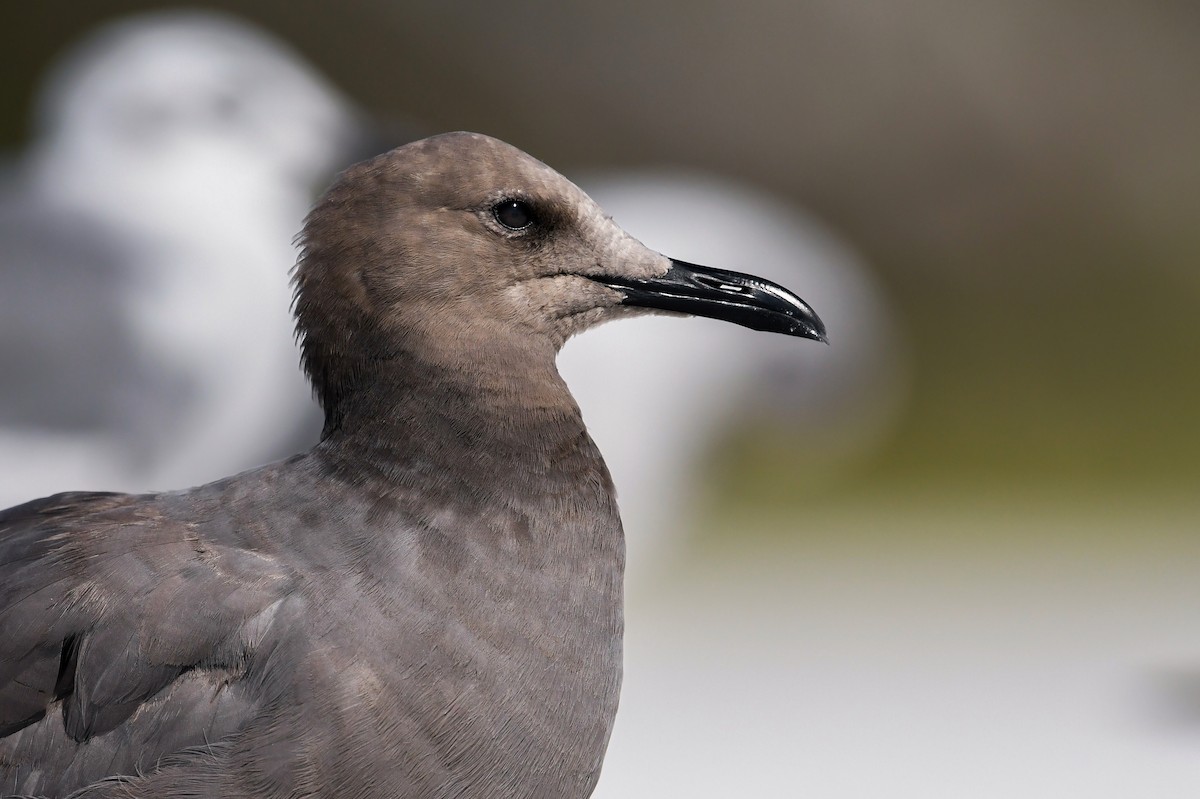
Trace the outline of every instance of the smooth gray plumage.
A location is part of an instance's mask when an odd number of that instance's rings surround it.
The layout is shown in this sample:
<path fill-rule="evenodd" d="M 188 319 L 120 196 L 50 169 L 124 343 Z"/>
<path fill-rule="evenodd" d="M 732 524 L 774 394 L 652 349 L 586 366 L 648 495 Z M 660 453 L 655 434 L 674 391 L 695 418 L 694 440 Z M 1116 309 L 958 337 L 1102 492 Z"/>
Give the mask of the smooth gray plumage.
<path fill-rule="evenodd" d="M 567 336 L 638 306 L 718 316 L 761 329 L 823 339 L 821 323 L 803 301 L 764 280 L 670 261 L 627 236 L 572 184 L 536 160 L 494 139 L 460 132 L 422 140 L 347 170 L 309 216 L 296 278 L 296 310 L 305 366 L 327 416 L 322 442 L 306 454 L 198 488 L 154 495 L 61 494 L 0 512 L 0 794 L 95 797 L 588 797 L 596 782 L 617 705 L 621 661 L 623 541 L 611 480 L 553 361 Z"/>

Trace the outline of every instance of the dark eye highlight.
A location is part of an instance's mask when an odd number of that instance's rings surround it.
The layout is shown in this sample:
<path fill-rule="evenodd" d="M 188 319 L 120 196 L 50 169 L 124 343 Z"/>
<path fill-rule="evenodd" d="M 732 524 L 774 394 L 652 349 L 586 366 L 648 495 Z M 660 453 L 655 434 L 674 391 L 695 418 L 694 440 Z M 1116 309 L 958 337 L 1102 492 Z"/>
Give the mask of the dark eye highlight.
<path fill-rule="evenodd" d="M 533 209 L 530 204 L 522 200 L 509 198 L 502 200 L 492 207 L 492 212 L 496 220 L 506 228 L 516 231 L 525 229 L 531 226 L 535 221 Z"/>

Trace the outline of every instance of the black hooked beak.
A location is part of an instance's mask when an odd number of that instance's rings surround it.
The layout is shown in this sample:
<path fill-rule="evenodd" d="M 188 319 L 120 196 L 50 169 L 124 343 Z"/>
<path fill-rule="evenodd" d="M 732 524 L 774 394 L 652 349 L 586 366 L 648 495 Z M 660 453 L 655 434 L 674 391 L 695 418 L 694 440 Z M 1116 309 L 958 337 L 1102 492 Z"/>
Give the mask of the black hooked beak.
<path fill-rule="evenodd" d="M 622 304 L 671 311 L 729 321 L 756 330 L 781 333 L 828 343 L 824 325 L 810 306 L 798 296 L 773 282 L 747 274 L 701 266 L 672 259 L 670 268 L 663 276 L 649 279 L 637 279 L 611 276 L 595 277 L 598 282 L 622 292 L 624 296 Z"/>

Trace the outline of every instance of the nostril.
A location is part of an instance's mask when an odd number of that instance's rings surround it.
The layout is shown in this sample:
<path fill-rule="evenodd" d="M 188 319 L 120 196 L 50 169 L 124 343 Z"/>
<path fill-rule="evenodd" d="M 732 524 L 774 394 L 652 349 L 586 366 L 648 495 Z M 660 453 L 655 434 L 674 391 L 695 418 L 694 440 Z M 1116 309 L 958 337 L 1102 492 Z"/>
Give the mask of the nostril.
<path fill-rule="evenodd" d="M 707 275 L 695 275 L 695 281 L 700 284 L 706 287 L 727 293 L 733 293 L 747 295 L 753 293 L 752 287 L 727 282 L 715 277 Z"/>

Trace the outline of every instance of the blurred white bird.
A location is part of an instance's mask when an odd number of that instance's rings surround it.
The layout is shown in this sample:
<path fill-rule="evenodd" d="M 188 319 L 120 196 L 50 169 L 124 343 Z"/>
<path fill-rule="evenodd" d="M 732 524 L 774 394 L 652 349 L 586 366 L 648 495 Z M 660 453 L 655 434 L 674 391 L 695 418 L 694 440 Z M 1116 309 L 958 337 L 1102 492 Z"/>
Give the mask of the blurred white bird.
<path fill-rule="evenodd" d="M 168 12 L 133 17 L 100 29 L 56 66 L 41 97 L 36 140 L 23 160 L 9 169 L 0 196 L 0 375 L 0 506 L 61 490 L 173 488 L 200 483 L 287 453 L 317 435 L 319 420 L 299 368 L 289 309 L 289 270 L 295 259 L 292 240 L 316 190 L 356 156 L 363 125 L 349 103 L 282 43 L 231 18 L 206 12 Z"/>
<path fill-rule="evenodd" d="M 592 331 L 569 342 L 558 360 L 560 367 L 613 474 L 629 547 L 628 565 L 634 574 L 653 565 L 658 550 L 697 521 L 687 515 L 699 493 L 698 462 L 718 436 L 738 424 L 774 425 L 819 456 L 823 469 L 836 471 L 881 444 L 908 395 L 905 350 L 883 296 L 867 269 L 833 234 L 787 203 L 744 184 L 696 172 L 634 171 L 597 174 L 580 185 L 628 231 L 652 248 L 695 263 L 759 274 L 795 290 L 811 302 L 829 328 L 830 347 L 796 347 L 790 339 L 769 340 L 702 320 L 640 318 Z"/>

